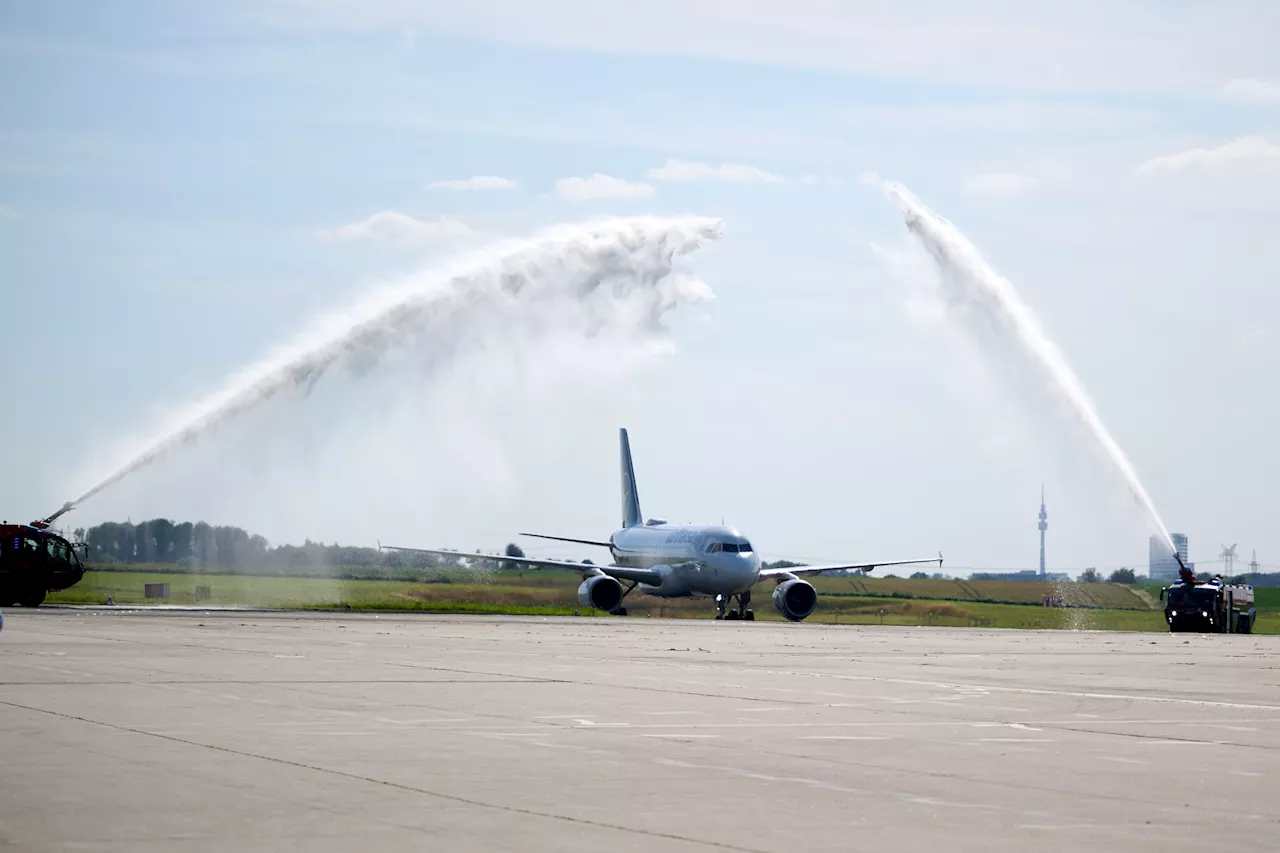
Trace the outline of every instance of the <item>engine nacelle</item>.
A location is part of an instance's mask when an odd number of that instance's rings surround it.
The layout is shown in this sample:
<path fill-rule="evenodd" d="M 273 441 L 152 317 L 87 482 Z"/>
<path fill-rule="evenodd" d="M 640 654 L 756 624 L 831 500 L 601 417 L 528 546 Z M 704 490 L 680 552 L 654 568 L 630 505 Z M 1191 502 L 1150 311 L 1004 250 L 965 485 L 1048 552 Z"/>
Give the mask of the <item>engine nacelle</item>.
<path fill-rule="evenodd" d="M 601 574 L 585 578 L 578 589 L 578 597 L 582 605 L 611 613 L 616 612 L 621 606 L 623 599 L 624 591 L 620 582 L 611 577 Z"/>
<path fill-rule="evenodd" d="M 797 622 L 803 620 L 813 612 L 817 604 L 817 593 L 812 585 L 803 580 L 794 578 L 776 585 L 772 597 L 775 608 L 788 620 Z"/>

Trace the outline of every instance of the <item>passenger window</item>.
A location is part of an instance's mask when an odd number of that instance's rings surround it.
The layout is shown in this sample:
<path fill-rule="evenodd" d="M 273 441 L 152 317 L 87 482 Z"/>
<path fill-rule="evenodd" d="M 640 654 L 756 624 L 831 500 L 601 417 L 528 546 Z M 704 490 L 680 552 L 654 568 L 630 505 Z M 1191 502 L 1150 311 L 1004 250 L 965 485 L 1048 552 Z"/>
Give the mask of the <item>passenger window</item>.
<path fill-rule="evenodd" d="M 44 553 L 44 543 L 40 540 L 32 538 L 28 538 L 24 540 L 25 550 L 28 554 L 39 554 Z"/>

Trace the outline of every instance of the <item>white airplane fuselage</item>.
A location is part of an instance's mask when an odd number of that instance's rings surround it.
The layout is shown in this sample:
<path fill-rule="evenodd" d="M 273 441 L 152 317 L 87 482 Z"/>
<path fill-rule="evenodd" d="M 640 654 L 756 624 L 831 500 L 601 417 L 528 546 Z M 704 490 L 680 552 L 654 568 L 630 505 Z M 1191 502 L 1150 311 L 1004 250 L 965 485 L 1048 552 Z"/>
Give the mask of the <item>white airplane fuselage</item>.
<path fill-rule="evenodd" d="M 735 595 L 750 589 L 758 580 L 761 560 L 748 540 L 737 530 L 723 525 L 674 525 L 663 522 L 650 522 L 617 530 L 610 538 L 610 547 L 616 566 L 653 569 L 661 573 L 662 581 L 657 587 L 641 583 L 640 590 L 648 594 L 666 597 L 697 595 Z"/>

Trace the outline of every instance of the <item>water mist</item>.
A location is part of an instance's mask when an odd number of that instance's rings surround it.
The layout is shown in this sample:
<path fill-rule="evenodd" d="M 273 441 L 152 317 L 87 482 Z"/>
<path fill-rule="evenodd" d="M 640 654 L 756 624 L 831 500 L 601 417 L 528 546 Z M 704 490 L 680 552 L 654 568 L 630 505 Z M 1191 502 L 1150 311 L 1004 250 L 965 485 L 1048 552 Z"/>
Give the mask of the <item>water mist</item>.
<path fill-rule="evenodd" d="M 168 454 L 289 390 L 309 390 L 331 367 L 346 366 L 358 373 L 395 347 L 427 339 L 427 356 L 439 362 L 466 348 L 479 330 L 506 322 L 556 332 L 564 329 L 566 315 L 573 318 L 572 328 L 584 334 L 625 330 L 643 333 L 654 330 L 667 310 L 710 295 L 706 285 L 676 273 L 675 260 L 720 236 L 719 221 L 700 217 L 661 218 L 635 217 L 556 227 L 527 240 L 498 244 L 446 269 L 420 274 L 398 285 L 369 294 L 344 310 L 321 320 L 307 333 L 228 378 L 221 387 L 176 414 L 170 421 L 117 461 L 57 514 L 62 513 Z"/>
<path fill-rule="evenodd" d="M 1062 402 L 1112 466 L 1171 552 L 1176 553 L 1172 538 L 1128 457 L 1106 427 L 1080 381 L 1055 343 L 1050 339 L 1032 309 L 1021 299 L 1012 283 L 994 271 L 971 242 L 951 222 L 929 209 L 902 185 L 895 182 L 883 182 L 883 191 L 901 208 L 907 227 L 935 262 L 940 273 L 946 299 L 952 307 L 962 307 L 975 313 L 990 333 L 1011 345 L 1042 379 L 1049 391 Z"/>

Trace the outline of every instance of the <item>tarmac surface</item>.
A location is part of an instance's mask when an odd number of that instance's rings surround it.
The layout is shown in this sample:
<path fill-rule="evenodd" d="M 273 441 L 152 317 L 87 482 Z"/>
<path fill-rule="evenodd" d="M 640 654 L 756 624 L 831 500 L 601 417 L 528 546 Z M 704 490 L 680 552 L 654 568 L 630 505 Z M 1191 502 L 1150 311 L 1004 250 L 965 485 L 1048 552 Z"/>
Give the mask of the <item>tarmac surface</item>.
<path fill-rule="evenodd" d="M 23 850 L 592 851 L 1103 850 L 1154 851 L 1276 848 L 1280 797 L 1280 637 L 1007 631 L 637 619 L 567 619 L 221 612 L 116 610 L 8 610 L 0 637 L 0 848 Z"/>

